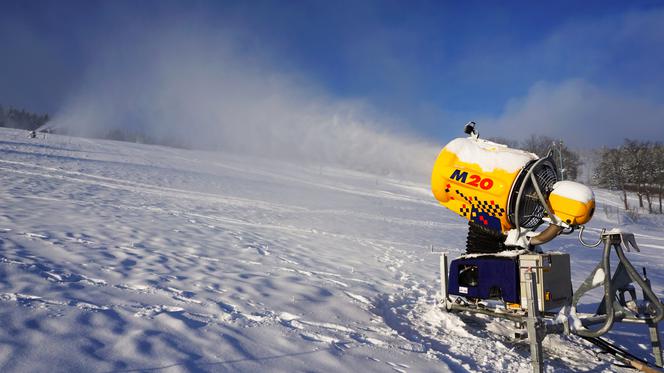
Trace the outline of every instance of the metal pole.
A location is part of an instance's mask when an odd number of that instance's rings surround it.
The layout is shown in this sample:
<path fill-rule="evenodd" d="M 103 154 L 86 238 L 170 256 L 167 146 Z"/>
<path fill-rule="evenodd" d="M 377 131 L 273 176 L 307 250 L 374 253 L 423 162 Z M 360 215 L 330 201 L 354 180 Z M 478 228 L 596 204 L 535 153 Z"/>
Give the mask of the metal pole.
<path fill-rule="evenodd" d="M 664 367 L 663 366 L 661 346 L 659 335 L 658 323 L 648 322 L 649 334 L 653 353 L 655 357 L 655 365 L 660 368 Z"/>
<path fill-rule="evenodd" d="M 560 140 L 559 145 L 559 154 L 561 173 L 561 179 L 564 180 L 565 180 L 564 172 L 565 170 L 563 162 L 562 153 L 562 148 L 563 144 L 562 140 Z"/>
<path fill-rule="evenodd" d="M 648 320 L 649 335 L 653 354 L 655 358 L 655 363 L 657 367 L 662 368 L 663 364 L 662 353 L 660 339 L 658 324 Z M 643 277 L 646 287 L 651 288 L 651 283 L 649 278 L 647 278 L 646 271 L 644 267 L 643 269 L 644 277 Z M 644 287 L 643 294 L 644 300 L 648 298 Z"/>
<path fill-rule="evenodd" d="M 543 373 L 543 358 L 542 347 L 539 330 L 539 315 L 536 283 L 537 279 L 536 275 L 531 269 L 527 269 L 524 275 L 526 283 L 526 294 L 528 311 L 527 322 L 527 328 L 531 354 L 532 373 Z"/>
<path fill-rule="evenodd" d="M 441 294 L 442 302 L 447 310 L 447 303 L 448 295 L 447 291 L 448 271 L 448 261 L 446 253 L 441 253 L 440 260 L 440 274 Z"/>
<path fill-rule="evenodd" d="M 584 327 L 575 330 L 575 334 L 585 337 L 598 337 L 609 331 L 612 327 L 615 320 L 614 303 L 613 304 L 615 293 L 611 280 L 610 258 L 612 245 L 617 242 L 617 245 L 620 245 L 620 235 L 603 235 L 601 239 L 605 242 L 601 264 L 590 274 L 594 277 L 589 277 L 582 283 L 574 294 L 572 301 L 572 308 L 576 310 L 578 302 L 583 295 L 590 290 L 596 287 L 593 283 L 595 275 L 601 270 L 603 273 L 603 278 L 605 315 L 606 317 L 601 327 L 596 330 L 591 330 Z"/>

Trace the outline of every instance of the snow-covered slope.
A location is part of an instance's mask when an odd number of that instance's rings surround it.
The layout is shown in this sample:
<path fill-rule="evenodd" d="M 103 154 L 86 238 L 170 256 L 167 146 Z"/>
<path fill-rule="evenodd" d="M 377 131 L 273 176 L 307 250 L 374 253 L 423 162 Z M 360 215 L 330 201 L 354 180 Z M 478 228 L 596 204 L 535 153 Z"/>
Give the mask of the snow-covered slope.
<path fill-rule="evenodd" d="M 438 256 L 430 252 L 429 244 L 459 255 L 465 243 L 466 222 L 435 203 L 427 185 L 394 180 L 346 170 L 152 146 L 57 136 L 29 140 L 24 132 L 0 129 L 0 332 L 0 370 L 5 371 L 338 371 L 529 371 L 528 345 L 503 336 L 510 323 L 446 314 L 435 306 L 438 283 Z M 616 369 L 578 338 L 551 336 L 545 342 L 548 371 Z M 662 220 L 650 219 L 645 225 L 624 227 L 635 230 L 643 252 L 628 254 L 637 265 L 647 263 L 658 295 L 664 284 Z M 599 258 L 599 250 L 581 248 L 571 236 L 548 245 L 573 255 L 574 282 L 577 286 Z M 645 340 L 631 340 L 632 328 L 614 337 L 636 349 L 646 348 Z M 593 227 L 612 226 L 611 218 L 598 211 Z M 619 203 L 615 194 L 599 191 L 600 204 Z"/>

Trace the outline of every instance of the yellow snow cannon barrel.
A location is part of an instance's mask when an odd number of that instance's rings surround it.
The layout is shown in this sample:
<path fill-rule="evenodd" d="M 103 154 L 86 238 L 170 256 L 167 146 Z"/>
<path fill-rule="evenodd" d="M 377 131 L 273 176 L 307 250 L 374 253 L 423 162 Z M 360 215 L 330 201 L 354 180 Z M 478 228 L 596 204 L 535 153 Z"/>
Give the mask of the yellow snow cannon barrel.
<path fill-rule="evenodd" d="M 441 150 L 433 167 L 431 183 L 434 196 L 442 205 L 473 222 L 497 232 L 506 232 L 514 227 L 510 213 L 510 197 L 513 193 L 515 183 L 526 167 L 539 158 L 535 154 L 520 150 L 510 148 L 504 145 L 473 137 L 454 139 Z M 553 174 L 555 183 L 555 170 Z"/>
<path fill-rule="evenodd" d="M 552 212 L 559 220 L 570 226 L 577 226 L 585 224 L 592 218 L 595 208 L 595 199 L 594 194 L 590 188 L 582 184 L 571 181 L 560 181 L 555 183 L 549 197 L 549 201 Z"/>

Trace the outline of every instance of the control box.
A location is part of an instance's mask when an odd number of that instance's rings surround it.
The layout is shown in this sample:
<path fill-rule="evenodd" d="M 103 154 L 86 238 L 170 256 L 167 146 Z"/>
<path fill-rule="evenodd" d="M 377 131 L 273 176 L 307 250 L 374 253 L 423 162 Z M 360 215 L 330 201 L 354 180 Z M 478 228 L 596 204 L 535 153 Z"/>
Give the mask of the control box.
<path fill-rule="evenodd" d="M 569 254 L 551 252 L 553 253 L 527 254 L 519 255 L 521 308 L 527 309 L 526 290 L 525 271 L 532 270 L 536 275 L 536 285 L 538 302 L 540 311 L 553 311 L 571 303 L 573 293 L 571 280 L 570 261 Z"/>
<path fill-rule="evenodd" d="M 501 300 L 507 303 L 510 308 L 516 308 L 527 309 L 526 290 L 529 284 L 525 282 L 525 273 L 530 270 L 536 274 L 536 285 L 538 302 L 540 311 L 553 311 L 572 302 L 572 290 L 570 266 L 570 259 L 568 254 L 551 252 L 553 253 L 534 253 L 508 256 L 499 254 L 471 255 L 459 257 L 451 262 L 447 284 L 447 293 L 474 299 L 490 299 Z"/>
<path fill-rule="evenodd" d="M 482 256 L 461 257 L 451 261 L 448 286 L 448 293 L 475 299 L 501 299 L 507 302 L 518 304 L 520 300 L 519 291 L 520 280 L 519 275 L 519 261 L 517 256 L 480 255 Z"/>

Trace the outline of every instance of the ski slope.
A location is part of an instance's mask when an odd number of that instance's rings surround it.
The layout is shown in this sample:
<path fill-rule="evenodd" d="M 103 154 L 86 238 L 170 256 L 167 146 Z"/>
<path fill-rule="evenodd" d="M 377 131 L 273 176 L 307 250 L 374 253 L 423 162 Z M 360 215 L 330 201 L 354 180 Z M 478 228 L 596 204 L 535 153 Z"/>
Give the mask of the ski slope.
<path fill-rule="evenodd" d="M 1 372 L 244 371 L 296 372 L 300 371 L 417 372 L 526 372 L 530 370 L 528 343 L 510 339 L 511 323 L 449 314 L 437 309 L 438 255 L 430 253 L 430 245 L 457 256 L 465 245 L 466 221 L 435 203 L 427 184 L 402 181 L 343 169 L 145 145 L 51 135 L 28 140 L 25 132 L 0 128 L 0 351 Z M 608 358 L 577 337 L 548 336 L 545 342 L 546 371 L 619 371 Z M 664 283 L 664 222 L 658 217 L 643 218 L 638 225 L 623 223 L 622 228 L 635 231 L 642 253 L 628 253 L 636 266 L 647 264 L 656 293 L 661 295 Z M 598 262 L 601 250 L 581 248 L 574 237 L 563 237 L 544 247 L 571 253 L 575 287 Z M 649 347 L 639 326 L 629 326 L 609 336 L 642 355 Z M 590 227 L 616 226 L 615 220 L 599 209 Z M 619 198 L 610 191 L 597 192 L 600 204 L 619 205 Z M 597 297 L 588 299 L 588 310 L 597 305 Z"/>

